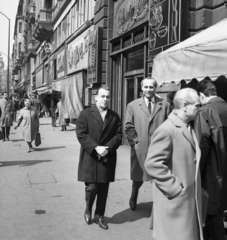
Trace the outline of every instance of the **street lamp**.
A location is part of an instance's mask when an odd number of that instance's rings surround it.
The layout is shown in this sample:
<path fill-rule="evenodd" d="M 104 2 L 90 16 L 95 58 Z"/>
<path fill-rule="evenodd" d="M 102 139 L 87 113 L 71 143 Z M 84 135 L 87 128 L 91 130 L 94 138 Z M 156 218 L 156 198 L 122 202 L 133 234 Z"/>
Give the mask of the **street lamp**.
<path fill-rule="evenodd" d="M 9 72 L 10 64 L 10 18 L 7 17 L 4 13 L 0 12 L 0 14 L 1 14 L 6 18 L 7 18 L 9 22 L 8 31 L 8 62 L 7 77 L 7 92 L 9 95 L 9 89 L 10 77 L 10 73 L 9 75 L 10 71 Z"/>

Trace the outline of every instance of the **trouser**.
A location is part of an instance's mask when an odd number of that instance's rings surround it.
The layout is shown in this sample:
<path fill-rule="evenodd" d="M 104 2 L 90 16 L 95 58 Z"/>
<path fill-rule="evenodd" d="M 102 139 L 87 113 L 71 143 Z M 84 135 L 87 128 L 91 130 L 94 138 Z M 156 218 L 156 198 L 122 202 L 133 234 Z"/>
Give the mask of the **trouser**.
<path fill-rule="evenodd" d="M 221 215 L 207 215 L 206 222 L 204 229 L 204 240 L 225 240 L 225 232 L 223 220 L 223 216 Z"/>
<path fill-rule="evenodd" d="M 52 127 L 55 127 L 56 125 L 56 117 L 52 117 Z"/>
<path fill-rule="evenodd" d="M 16 121 L 17 113 L 17 111 L 14 111 L 13 116 L 14 121 Z"/>
<path fill-rule="evenodd" d="M 144 181 L 134 181 L 133 179 L 132 184 L 132 188 L 131 199 L 134 199 L 136 201 L 137 200 L 139 188 L 142 186 L 143 182 Z"/>
<path fill-rule="evenodd" d="M 86 182 L 85 185 L 86 185 L 85 190 L 86 211 L 87 213 L 88 211 L 91 215 L 92 209 L 92 207 L 96 197 L 97 195 L 96 204 L 95 217 L 99 217 L 101 216 L 103 217 L 105 212 L 107 197 L 108 196 L 109 182 L 107 183 L 90 183 Z"/>
<path fill-rule="evenodd" d="M 10 133 L 10 127 L 2 127 L 2 132 L 4 136 L 4 139 L 9 137 Z"/>

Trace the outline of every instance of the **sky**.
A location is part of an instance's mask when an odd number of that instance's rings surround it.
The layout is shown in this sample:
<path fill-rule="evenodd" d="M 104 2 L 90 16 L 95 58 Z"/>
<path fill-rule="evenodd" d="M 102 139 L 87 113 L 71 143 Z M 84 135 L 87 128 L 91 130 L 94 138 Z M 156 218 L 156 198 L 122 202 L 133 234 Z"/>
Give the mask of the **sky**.
<path fill-rule="evenodd" d="M 19 0 L 0 0 L 0 12 L 1 12 L 7 16 L 10 20 L 10 57 L 11 57 L 13 45 L 14 40 L 13 39 L 14 31 L 15 19 L 17 11 Z M 9 22 L 6 17 L 4 17 L 1 13 L 0 15 L 0 53 L 4 52 L 3 53 L 2 55 L 5 63 L 5 68 L 7 68 L 8 60 L 7 61 L 8 51 L 8 30 Z"/>

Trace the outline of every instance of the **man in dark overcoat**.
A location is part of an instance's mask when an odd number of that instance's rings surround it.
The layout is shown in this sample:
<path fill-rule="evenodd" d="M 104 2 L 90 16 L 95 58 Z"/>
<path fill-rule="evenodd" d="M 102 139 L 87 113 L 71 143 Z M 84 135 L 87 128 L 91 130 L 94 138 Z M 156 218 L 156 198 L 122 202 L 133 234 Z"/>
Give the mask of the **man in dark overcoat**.
<path fill-rule="evenodd" d="M 171 110 L 170 104 L 166 101 L 155 94 L 157 86 L 157 82 L 151 78 L 145 78 L 141 83 L 141 87 L 144 95 L 140 98 L 133 101 L 128 104 L 127 109 L 125 123 L 125 131 L 128 141 L 128 142 L 131 147 L 131 170 L 132 190 L 131 196 L 129 202 L 130 209 L 134 211 L 136 209 L 138 193 L 139 189 L 143 183 L 143 181 L 147 181 L 151 180 L 144 168 L 144 162 L 146 158 L 148 149 L 153 132 L 166 120 Z"/>
<path fill-rule="evenodd" d="M 104 229 L 108 229 L 108 225 L 103 219 L 105 211 L 109 185 L 109 183 L 115 181 L 115 171 L 117 158 L 116 153 L 117 148 L 121 145 L 122 139 L 122 130 L 121 121 L 118 114 L 109 109 L 108 110 L 108 105 L 110 97 L 110 92 L 107 87 L 102 87 L 96 91 L 97 93 L 95 97 L 96 105 L 82 111 L 79 116 L 76 123 L 76 131 L 78 140 L 81 145 L 78 173 L 78 180 L 84 182 L 85 182 L 85 195 L 86 207 L 84 215 L 85 221 L 89 224 L 91 223 L 92 207 L 96 197 L 96 208 L 94 216 L 94 222 Z"/>
<path fill-rule="evenodd" d="M 222 98 L 218 97 L 216 88 L 209 78 L 206 78 L 198 84 L 197 87 L 202 105 L 195 123 L 195 128 L 201 151 L 201 162 L 200 166 L 201 172 L 202 187 L 208 192 L 209 196 L 206 224 L 204 231 L 204 239 L 221 240 L 225 240 L 225 234 L 223 220 L 223 213 L 227 208 L 227 103 Z"/>

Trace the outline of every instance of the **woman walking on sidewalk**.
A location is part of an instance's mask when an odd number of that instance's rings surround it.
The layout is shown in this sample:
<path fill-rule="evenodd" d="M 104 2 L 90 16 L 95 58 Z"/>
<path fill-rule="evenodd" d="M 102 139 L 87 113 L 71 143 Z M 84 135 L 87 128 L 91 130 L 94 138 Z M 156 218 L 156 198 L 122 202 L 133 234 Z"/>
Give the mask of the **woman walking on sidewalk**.
<path fill-rule="evenodd" d="M 32 141 L 35 140 L 37 131 L 38 131 L 39 127 L 39 120 L 38 113 L 35 107 L 32 107 L 29 99 L 25 99 L 24 102 L 25 106 L 20 112 L 17 125 L 15 128 L 16 130 L 21 123 L 22 121 L 23 133 L 22 131 L 24 140 L 27 142 L 27 152 L 30 152 L 32 148 L 33 149 L 32 145 Z"/>

